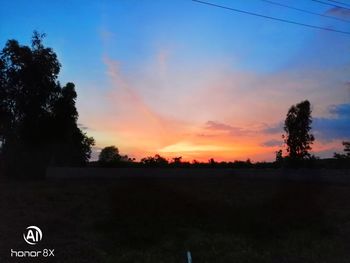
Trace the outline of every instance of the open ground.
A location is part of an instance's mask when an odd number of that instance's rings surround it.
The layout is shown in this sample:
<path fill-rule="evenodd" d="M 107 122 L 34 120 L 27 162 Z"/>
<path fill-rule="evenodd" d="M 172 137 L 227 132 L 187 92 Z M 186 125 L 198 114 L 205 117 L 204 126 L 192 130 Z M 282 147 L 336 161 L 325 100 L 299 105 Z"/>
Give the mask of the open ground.
<path fill-rule="evenodd" d="M 51 178 L 35 181 L 16 181 L 0 180 L 0 231 L 1 235 L 0 250 L 0 262 L 19 262 L 10 257 L 10 249 L 25 250 L 34 248 L 25 243 L 22 236 L 24 229 L 30 225 L 39 226 L 43 231 L 43 240 L 35 249 L 55 248 L 55 257 L 46 262 L 185 262 L 185 251 L 191 251 L 193 262 L 316 262 L 349 262 L 350 250 L 350 180 L 343 180 L 349 171 L 342 171 L 341 180 L 317 180 L 317 176 L 309 180 L 291 180 L 293 171 L 283 178 L 283 170 L 276 176 L 258 176 L 259 171 L 250 171 L 251 176 L 243 176 L 234 171 L 223 171 L 224 176 L 191 176 L 191 170 L 185 170 L 188 176 L 152 176 L 153 169 L 144 169 L 137 171 L 145 176 L 124 176 L 113 178 L 105 177 L 63 178 Z M 322 171 L 330 175 L 338 171 Z"/>

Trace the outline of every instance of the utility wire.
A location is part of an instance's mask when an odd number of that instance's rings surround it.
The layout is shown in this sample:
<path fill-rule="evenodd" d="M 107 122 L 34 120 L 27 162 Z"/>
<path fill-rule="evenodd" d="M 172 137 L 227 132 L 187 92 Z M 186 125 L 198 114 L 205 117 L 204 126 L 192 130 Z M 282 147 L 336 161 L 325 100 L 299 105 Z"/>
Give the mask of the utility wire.
<path fill-rule="evenodd" d="M 237 12 L 250 15 L 264 18 L 286 23 L 298 25 L 307 27 L 315 29 L 317 29 L 334 32 L 350 35 L 350 32 L 346 31 L 343 31 L 330 28 L 317 26 L 301 23 L 294 21 L 278 18 L 273 17 L 260 14 L 242 10 L 216 4 L 208 2 L 197 0 L 192 0 L 192 1 L 203 4 L 228 10 Z"/>
<path fill-rule="evenodd" d="M 271 4 L 287 8 L 295 10 L 306 13 L 323 17 L 337 20 L 348 23 L 350 23 L 350 20 L 348 20 L 332 16 L 318 13 L 311 11 L 291 6 L 276 2 L 268 0 L 260 0 L 262 1 Z"/>
<path fill-rule="evenodd" d="M 350 7 L 350 4 L 346 3 L 333 0 L 327 0 L 330 2 L 334 2 L 335 3 L 344 5 Z"/>
<path fill-rule="evenodd" d="M 350 10 L 350 8 L 344 7 L 337 5 L 331 3 L 318 0 L 312 0 L 312 1 L 320 3 L 325 5 L 332 6 L 338 8 L 347 9 L 345 10 Z"/>

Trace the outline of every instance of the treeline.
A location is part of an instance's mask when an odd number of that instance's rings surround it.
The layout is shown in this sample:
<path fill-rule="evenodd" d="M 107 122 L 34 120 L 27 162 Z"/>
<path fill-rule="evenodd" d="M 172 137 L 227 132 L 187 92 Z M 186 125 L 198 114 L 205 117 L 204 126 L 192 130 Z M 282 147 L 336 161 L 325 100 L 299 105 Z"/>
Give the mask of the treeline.
<path fill-rule="evenodd" d="M 236 160 L 231 162 L 220 161 L 216 161 L 212 158 L 205 162 L 201 162 L 196 160 L 188 161 L 183 161 L 181 157 L 176 157 L 168 159 L 157 154 L 156 155 L 143 158 L 139 161 L 135 161 L 134 159 L 127 158 L 129 159 L 117 159 L 110 161 L 102 161 L 104 160 L 93 161 L 89 163 L 89 166 L 94 167 L 135 167 L 165 168 L 169 167 L 178 168 L 275 168 L 276 166 L 275 162 L 259 162 L 253 163 L 248 159 L 245 161 Z"/>
<path fill-rule="evenodd" d="M 200 162 L 195 160 L 191 161 L 187 161 L 175 162 L 171 160 L 168 160 L 165 162 L 154 161 L 159 158 L 158 155 L 151 157 L 147 157 L 148 159 L 152 158 L 153 160 L 145 162 L 143 161 L 125 161 L 107 162 L 93 161 L 88 164 L 88 166 L 93 167 L 116 168 L 124 168 L 128 167 L 139 168 L 145 167 L 146 168 L 233 168 L 237 169 L 248 168 L 256 169 L 281 168 L 306 168 L 317 169 L 321 168 L 328 169 L 350 169 L 350 159 L 341 159 L 331 158 L 321 159 L 317 158 L 308 160 L 303 162 L 296 166 L 291 164 L 286 160 L 283 162 L 252 162 L 248 160 L 246 161 L 242 161 L 238 160 L 226 162 L 227 161 L 215 161 L 215 160 L 204 162 Z M 162 158 L 166 158 L 159 156 Z"/>
<path fill-rule="evenodd" d="M 196 160 L 188 161 L 183 161 L 181 156 L 168 159 L 158 154 L 146 157 L 138 161 L 125 155 L 121 155 L 117 147 L 113 146 L 109 146 L 104 148 L 103 148 L 99 155 L 98 161 L 89 162 L 89 166 L 94 167 L 132 167 L 137 168 L 146 167 L 153 168 L 238 168 L 236 169 L 245 168 L 254 168 L 258 169 L 275 168 L 329 168 L 333 169 L 340 168 L 350 168 L 350 153 L 346 147 L 344 150 L 345 154 L 335 153 L 335 158 L 322 159 L 312 156 L 306 159 L 296 161 L 296 160 L 287 156 L 283 157 L 280 151 L 276 152 L 276 160 L 272 162 L 252 162 L 249 158 L 245 161 L 238 160 L 226 162 L 224 161 L 215 161 L 212 157 L 206 162 L 201 162 Z"/>

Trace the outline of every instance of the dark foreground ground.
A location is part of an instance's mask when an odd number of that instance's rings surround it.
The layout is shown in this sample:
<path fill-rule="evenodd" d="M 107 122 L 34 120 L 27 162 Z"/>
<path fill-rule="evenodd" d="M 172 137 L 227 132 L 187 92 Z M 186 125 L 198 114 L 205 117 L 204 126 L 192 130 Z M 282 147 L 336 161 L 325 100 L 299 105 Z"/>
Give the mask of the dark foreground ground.
<path fill-rule="evenodd" d="M 193 263 L 216 262 L 279 262 L 350 262 L 350 174 L 348 182 L 340 181 L 328 182 L 317 180 L 274 180 L 270 178 L 260 179 L 255 176 L 251 177 L 237 176 L 233 174 L 220 177 L 172 177 L 94 178 L 56 179 L 51 178 L 44 181 L 0 181 L 0 262 L 94 262 L 185 262 L 185 251 L 191 251 Z M 37 259 L 15 259 L 10 257 L 10 249 L 25 250 L 55 248 L 55 257 L 49 260 Z M 44 236 L 42 242 L 35 246 L 26 245 L 21 235 L 29 224 L 39 226 L 43 231 Z"/>

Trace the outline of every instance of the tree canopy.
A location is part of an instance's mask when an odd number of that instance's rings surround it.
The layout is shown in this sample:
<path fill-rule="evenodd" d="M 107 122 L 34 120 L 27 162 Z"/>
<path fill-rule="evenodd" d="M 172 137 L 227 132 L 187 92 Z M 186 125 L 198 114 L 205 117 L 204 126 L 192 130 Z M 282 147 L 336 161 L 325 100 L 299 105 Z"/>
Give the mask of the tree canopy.
<path fill-rule="evenodd" d="M 117 147 L 113 146 L 107 146 L 102 149 L 99 155 L 99 162 L 106 163 L 116 162 L 120 161 L 121 157 L 119 153 L 119 151 Z"/>
<path fill-rule="evenodd" d="M 77 96 L 73 82 L 62 87 L 58 80 L 58 76 L 61 67 L 56 54 L 52 49 L 44 46 L 43 41 L 44 35 L 34 32 L 30 46 L 21 45 L 15 40 L 8 40 L 0 54 L 0 133 L 1 151 L 6 163 L 13 168 L 19 161 L 23 167 L 24 162 L 59 165 L 82 165 L 90 159 L 91 147 L 94 143 L 94 139 L 89 137 L 77 126 L 78 114 L 75 104 Z"/>
<path fill-rule="evenodd" d="M 289 157 L 293 160 L 300 160 L 305 159 L 310 157 L 311 146 L 314 140 L 314 136 L 310 133 L 312 120 L 311 113 L 310 103 L 307 99 L 295 105 L 291 106 L 287 114 L 284 125 L 284 129 L 287 134 L 283 136 L 287 146 L 287 150 Z"/>

